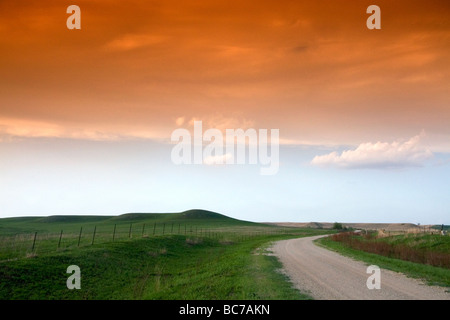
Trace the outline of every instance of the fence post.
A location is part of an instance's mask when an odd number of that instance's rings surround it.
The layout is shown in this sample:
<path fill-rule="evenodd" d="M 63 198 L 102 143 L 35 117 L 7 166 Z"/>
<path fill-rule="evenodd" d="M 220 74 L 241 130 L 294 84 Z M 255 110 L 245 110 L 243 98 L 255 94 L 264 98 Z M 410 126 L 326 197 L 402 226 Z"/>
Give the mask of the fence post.
<path fill-rule="evenodd" d="M 37 232 L 35 232 L 32 246 L 32 251 L 34 251 L 35 247 L 36 238 L 37 236 Z"/>
<path fill-rule="evenodd" d="M 78 242 L 78 245 L 77 245 L 79 248 L 82 233 L 82 228 L 81 226 L 80 230 Z"/>
<path fill-rule="evenodd" d="M 61 230 L 61 231 L 58 244 L 58 250 L 60 247 L 61 242 L 63 231 L 64 230 Z"/>
<path fill-rule="evenodd" d="M 129 238 L 131 238 L 132 224 L 133 223 L 130 223 L 129 236 Z"/>
<path fill-rule="evenodd" d="M 155 221 L 153 231 L 153 235 L 155 235 L 156 227 L 156 223 Z"/>
<path fill-rule="evenodd" d="M 162 233 L 164 236 L 165 230 L 165 222 L 163 225 L 163 229 Z"/>
<path fill-rule="evenodd" d="M 171 228 L 171 234 L 173 234 L 173 229 L 174 223 L 172 223 Z"/>
<path fill-rule="evenodd" d="M 94 228 L 93 236 L 91 244 L 92 246 L 94 243 L 94 241 L 96 233 L 96 225 Z"/>
<path fill-rule="evenodd" d="M 114 226 L 113 235 L 113 243 L 115 239 L 116 225 L 116 223 Z"/>

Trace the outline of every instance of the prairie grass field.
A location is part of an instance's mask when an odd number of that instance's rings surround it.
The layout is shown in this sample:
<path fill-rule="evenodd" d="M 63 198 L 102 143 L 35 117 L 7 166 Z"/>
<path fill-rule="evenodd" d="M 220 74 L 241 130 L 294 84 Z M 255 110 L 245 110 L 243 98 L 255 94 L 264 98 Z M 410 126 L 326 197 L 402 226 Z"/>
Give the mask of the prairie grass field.
<path fill-rule="evenodd" d="M 129 214 L 113 217 L 86 217 L 72 216 L 0 219 L 0 299 L 41 300 L 109 300 L 113 299 L 138 300 L 175 300 L 248 299 L 252 300 L 265 299 L 271 300 L 310 299 L 310 297 L 293 288 L 286 276 L 279 272 L 281 265 L 274 256 L 266 254 L 266 248 L 274 241 L 290 238 L 322 234 L 331 231 L 302 228 L 281 227 L 237 220 L 208 211 L 192 210 L 187 212 L 164 214 Z M 69 276 L 66 269 L 71 265 L 79 266 L 81 273 L 81 289 L 68 290 L 66 283 Z"/>

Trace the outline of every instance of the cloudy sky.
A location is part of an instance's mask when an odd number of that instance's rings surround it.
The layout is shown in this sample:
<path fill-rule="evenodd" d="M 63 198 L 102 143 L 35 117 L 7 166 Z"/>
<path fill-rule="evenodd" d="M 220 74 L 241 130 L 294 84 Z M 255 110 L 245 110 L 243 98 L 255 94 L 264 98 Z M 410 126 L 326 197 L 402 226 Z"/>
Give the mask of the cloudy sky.
<path fill-rule="evenodd" d="M 446 1 L 426 1 L 270 0 L 254 1 L 216 0 L 156 1 L 79 0 L 75 3 L 61 0 L 47 0 L 39 2 L 4 0 L 0 2 L 0 217 L 30 215 L 75 214 L 119 214 L 127 212 L 172 212 L 195 208 L 214 210 L 233 217 L 256 221 L 313 221 L 450 223 L 450 33 L 450 4 Z M 193 132 L 194 120 L 203 121 L 203 129 L 279 129 L 279 172 L 269 176 L 260 175 L 260 165 L 175 165 L 171 159 L 173 131 L 181 127 Z M 381 30 L 368 30 L 366 8 L 373 3 L 381 8 Z M 67 30 L 67 6 L 77 4 L 81 10 L 81 30 Z"/>

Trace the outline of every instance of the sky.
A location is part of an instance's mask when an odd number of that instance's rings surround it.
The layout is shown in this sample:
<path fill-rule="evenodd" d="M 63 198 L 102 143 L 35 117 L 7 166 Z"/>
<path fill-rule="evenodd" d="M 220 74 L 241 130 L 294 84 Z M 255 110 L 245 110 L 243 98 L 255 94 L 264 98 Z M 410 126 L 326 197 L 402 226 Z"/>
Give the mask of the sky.
<path fill-rule="evenodd" d="M 450 224 L 450 33 L 450 5 L 449 1 L 281 0 L 244 1 L 228 0 L 145 1 L 91 0 L 47 0 L 38 2 L 2 0 L 0 4 L 0 217 L 76 214 L 101 214 L 116 215 L 128 212 L 175 212 L 196 208 L 207 209 L 240 219 L 253 221 L 404 222 L 427 224 Z M 278 130 L 280 139 L 269 139 L 279 150 L 276 173 L 261 175 L 261 161 L 255 164 L 174 163 L 172 133 L 183 128 L 194 136 L 194 121 L 202 121 L 204 134 L 210 128 L 225 134 L 227 129 L 255 130 L 260 140 L 262 130 Z M 374 4 L 380 7 L 381 29 L 369 30 L 366 25 L 368 7 Z M 80 29 L 68 29 L 66 23 L 71 14 L 65 11 L 74 4 L 80 7 Z M 225 150 L 216 159 L 230 159 L 230 154 Z"/>

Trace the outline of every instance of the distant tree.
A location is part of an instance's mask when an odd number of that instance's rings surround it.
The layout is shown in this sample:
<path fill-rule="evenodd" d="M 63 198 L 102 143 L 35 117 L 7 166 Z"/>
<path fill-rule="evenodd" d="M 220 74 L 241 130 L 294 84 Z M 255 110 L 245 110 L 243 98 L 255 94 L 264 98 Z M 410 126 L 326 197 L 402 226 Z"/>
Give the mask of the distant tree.
<path fill-rule="evenodd" d="M 333 225 L 333 229 L 340 230 L 344 229 L 343 228 L 342 224 L 337 222 L 336 221 Z"/>

